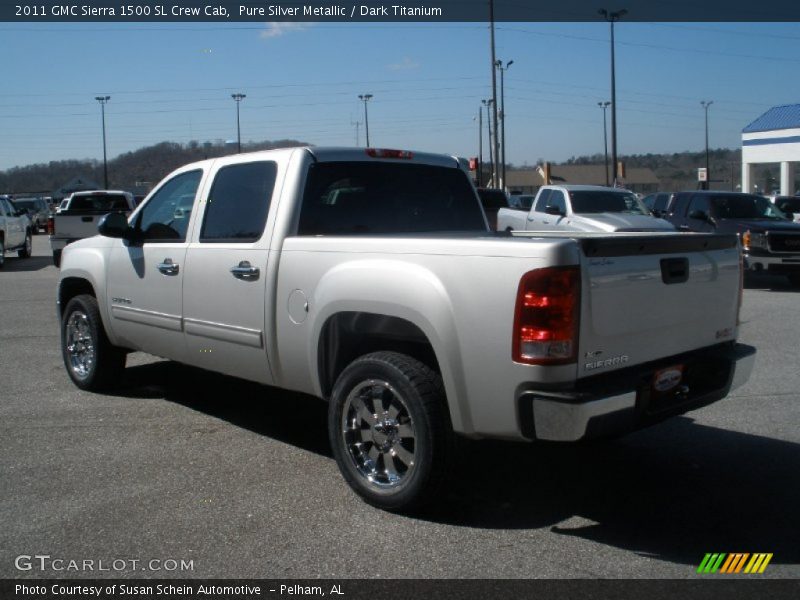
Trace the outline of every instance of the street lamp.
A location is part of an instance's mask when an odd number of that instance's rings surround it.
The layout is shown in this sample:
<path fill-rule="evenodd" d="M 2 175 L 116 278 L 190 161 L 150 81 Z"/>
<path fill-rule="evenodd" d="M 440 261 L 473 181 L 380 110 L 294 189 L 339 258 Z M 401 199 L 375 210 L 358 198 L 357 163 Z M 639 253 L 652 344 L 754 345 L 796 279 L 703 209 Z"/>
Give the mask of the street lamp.
<path fill-rule="evenodd" d="M 502 146 L 501 150 L 502 154 L 501 166 L 502 172 L 502 182 L 501 187 L 505 188 L 506 184 L 506 154 L 505 121 L 506 115 L 504 105 L 504 72 L 515 62 L 512 60 L 506 62 L 504 67 L 502 60 L 497 60 L 496 65 L 500 71 L 501 77 L 501 108 L 500 112 L 501 126 L 501 140 Z"/>
<path fill-rule="evenodd" d="M 611 116 L 612 142 L 612 159 L 614 178 L 614 184 L 616 187 L 618 171 L 617 142 L 616 109 L 617 105 L 616 98 L 615 67 L 615 50 L 614 23 L 627 14 L 628 10 L 622 9 L 612 12 L 610 12 L 605 9 L 600 9 L 598 12 L 604 19 L 610 23 L 611 72 L 611 107 L 612 111 Z"/>
<path fill-rule="evenodd" d="M 706 165 L 706 180 L 704 183 L 704 189 L 710 189 L 710 183 L 709 152 L 708 125 L 708 109 L 713 102 L 714 101 L 708 101 L 702 100 L 700 105 L 704 108 L 705 114 L 705 143 Z"/>
<path fill-rule="evenodd" d="M 492 127 L 491 112 L 491 108 L 494 103 L 492 99 L 485 99 L 481 101 L 484 106 L 486 106 L 487 116 L 487 120 L 489 155 L 491 182 L 493 186 L 497 186 L 496 158 L 493 147 Z M 495 133 L 495 140 L 496 138 L 496 131 Z"/>
<path fill-rule="evenodd" d="M 370 147 L 369 132 L 367 102 L 374 96 L 371 94 L 359 94 L 359 99 L 363 101 L 364 105 L 365 123 L 365 127 L 366 147 Z"/>
<path fill-rule="evenodd" d="M 603 122 L 604 138 L 605 176 L 606 186 L 609 186 L 608 155 L 607 133 L 606 116 L 606 110 L 611 103 L 608 101 L 603 102 L 598 102 L 597 104 L 603 111 Z"/>
<path fill-rule="evenodd" d="M 240 120 L 240 103 L 247 95 L 240 93 L 235 93 L 231 95 L 236 103 L 237 125 L 237 141 L 238 153 L 241 153 L 241 143 Z"/>
<path fill-rule="evenodd" d="M 110 100 L 110 96 L 99 96 L 94 98 L 101 104 L 102 126 L 103 148 L 104 181 L 104 189 L 108 189 L 109 185 L 108 179 L 107 160 L 106 138 L 105 117 L 105 104 Z"/>

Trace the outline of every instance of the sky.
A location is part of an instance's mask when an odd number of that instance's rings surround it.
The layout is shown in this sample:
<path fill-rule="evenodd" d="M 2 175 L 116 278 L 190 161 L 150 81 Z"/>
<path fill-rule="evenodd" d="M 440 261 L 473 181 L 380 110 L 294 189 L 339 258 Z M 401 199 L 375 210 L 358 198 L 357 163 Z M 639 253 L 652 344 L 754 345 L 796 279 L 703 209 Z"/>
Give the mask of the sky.
<path fill-rule="evenodd" d="M 369 130 L 371 146 L 447 153 L 466 157 L 478 155 L 478 116 L 482 99 L 491 98 L 489 28 L 487 23 L 345 23 L 0 23 L 0 56 L 4 56 L 0 96 L 0 169 L 64 159 L 102 159 L 101 110 L 94 96 L 109 95 L 106 116 L 108 158 L 165 140 L 183 143 L 236 139 L 236 108 L 231 93 L 247 94 L 240 104 L 242 141 L 293 139 L 317 145 L 364 145 L 364 106 L 357 95 L 369 93 Z M 701 151 L 705 145 L 703 100 L 709 100 L 709 143 L 712 148 L 739 148 L 742 128 L 773 106 L 800 102 L 800 23 L 620 23 L 616 25 L 618 152 L 624 154 Z M 603 152 L 603 113 L 596 103 L 610 99 L 609 25 L 603 21 L 587 23 L 496 23 L 496 58 L 513 62 L 505 74 L 506 153 L 509 163 L 526 165 Z"/>

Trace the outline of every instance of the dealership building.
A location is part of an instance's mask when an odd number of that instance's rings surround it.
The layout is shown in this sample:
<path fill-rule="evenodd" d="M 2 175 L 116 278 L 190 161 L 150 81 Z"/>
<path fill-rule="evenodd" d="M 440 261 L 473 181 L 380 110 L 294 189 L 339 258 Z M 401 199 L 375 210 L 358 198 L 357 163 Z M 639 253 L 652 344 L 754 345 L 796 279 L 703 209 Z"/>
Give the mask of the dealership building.
<path fill-rule="evenodd" d="M 796 162 L 800 162 L 800 104 L 773 107 L 744 128 L 742 134 L 742 191 L 749 192 L 756 191 L 754 177 L 754 165 L 761 163 L 780 163 L 780 188 L 776 191 L 783 195 L 794 195 L 796 191 L 794 171 Z"/>

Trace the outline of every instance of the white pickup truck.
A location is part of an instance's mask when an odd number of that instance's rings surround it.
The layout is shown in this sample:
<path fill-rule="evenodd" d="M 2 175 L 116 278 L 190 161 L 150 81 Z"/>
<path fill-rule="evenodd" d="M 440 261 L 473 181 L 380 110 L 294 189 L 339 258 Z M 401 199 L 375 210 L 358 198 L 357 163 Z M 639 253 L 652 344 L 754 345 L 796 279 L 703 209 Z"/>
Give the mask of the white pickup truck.
<path fill-rule="evenodd" d="M 409 510 L 436 496 L 450 469 L 456 437 L 571 441 L 629 431 L 723 398 L 748 378 L 756 350 L 736 343 L 741 296 L 741 254 L 737 236 L 688 234 L 506 234 L 490 232 L 473 185 L 455 157 L 382 149 L 295 148 L 235 155 L 191 164 L 171 173 L 128 218 L 115 212 L 102 219 L 98 236 L 72 243 L 63 250 L 58 297 L 64 366 L 77 387 L 95 391 L 119 382 L 128 351 L 139 350 L 194 366 L 316 396 L 329 402 L 328 434 L 339 468 L 350 485 L 368 502 L 389 510 Z"/>
<path fill-rule="evenodd" d="M 97 235 L 97 225 L 101 217 L 113 211 L 129 214 L 135 207 L 133 196 L 130 192 L 109 190 L 76 191 L 62 201 L 55 214 L 50 216 L 48 220 L 48 230 L 53 258 L 54 266 L 60 266 L 60 260 L 63 248 L 68 244 L 83 238 Z"/>
<path fill-rule="evenodd" d="M 581 185 L 547 185 L 540 188 L 529 211 L 502 207 L 497 213 L 497 231 L 534 231 L 557 230 L 563 231 L 630 232 L 675 231 L 675 227 L 665 220 L 654 217 L 642 202 L 630 191 L 599 186 Z"/>

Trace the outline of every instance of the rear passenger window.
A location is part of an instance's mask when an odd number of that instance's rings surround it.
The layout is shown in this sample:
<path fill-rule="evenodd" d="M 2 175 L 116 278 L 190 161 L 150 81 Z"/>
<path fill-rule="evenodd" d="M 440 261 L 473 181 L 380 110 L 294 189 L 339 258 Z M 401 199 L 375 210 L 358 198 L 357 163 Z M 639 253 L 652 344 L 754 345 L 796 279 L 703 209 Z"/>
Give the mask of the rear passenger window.
<path fill-rule="evenodd" d="M 275 162 L 263 161 L 228 166 L 220 169 L 215 178 L 209 194 L 199 241 L 210 243 L 233 242 L 241 243 L 254 242 L 260 238 L 264 229 L 277 174 L 277 166 Z"/>

